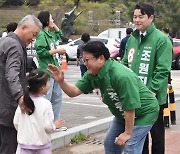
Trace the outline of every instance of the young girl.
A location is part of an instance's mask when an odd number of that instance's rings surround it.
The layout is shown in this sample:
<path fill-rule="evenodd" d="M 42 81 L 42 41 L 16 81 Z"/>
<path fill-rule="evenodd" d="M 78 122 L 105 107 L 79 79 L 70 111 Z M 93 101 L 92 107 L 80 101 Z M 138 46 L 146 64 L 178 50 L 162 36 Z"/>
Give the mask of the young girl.
<path fill-rule="evenodd" d="M 48 74 L 44 72 L 37 69 L 32 71 L 31 71 L 29 75 L 27 77 L 28 85 L 25 91 L 24 100 L 25 105 L 32 110 L 29 114 L 30 115 L 22 113 L 19 106 L 18 107 L 15 113 L 14 120 L 14 125 L 17 131 L 17 134 L 18 146 L 20 149 L 20 154 L 51 154 L 51 143 L 50 134 L 57 128 L 61 128 L 64 124 L 64 120 L 55 120 L 54 122 L 54 117 L 51 102 L 43 97 L 47 92 L 50 86 Z"/>

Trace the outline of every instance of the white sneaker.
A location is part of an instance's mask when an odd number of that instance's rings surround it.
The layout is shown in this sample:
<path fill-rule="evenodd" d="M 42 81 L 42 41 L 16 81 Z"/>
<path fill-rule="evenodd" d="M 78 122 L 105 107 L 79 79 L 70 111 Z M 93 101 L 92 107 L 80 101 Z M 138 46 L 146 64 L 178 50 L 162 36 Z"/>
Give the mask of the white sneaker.
<path fill-rule="evenodd" d="M 60 127 L 62 128 L 58 128 L 54 131 L 56 132 L 65 131 L 67 130 L 67 127 Z"/>

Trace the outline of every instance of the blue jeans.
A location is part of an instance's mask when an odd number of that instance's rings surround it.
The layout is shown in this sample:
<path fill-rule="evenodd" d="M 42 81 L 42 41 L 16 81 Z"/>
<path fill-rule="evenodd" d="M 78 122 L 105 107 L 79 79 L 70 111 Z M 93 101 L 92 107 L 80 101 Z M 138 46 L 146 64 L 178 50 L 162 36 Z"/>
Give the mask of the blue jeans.
<path fill-rule="evenodd" d="M 114 143 L 116 137 L 117 137 L 122 133 L 125 131 L 125 125 L 119 122 L 117 118 L 115 116 L 114 118 L 106 136 L 104 141 L 105 153 L 106 154 L 122 154 L 120 153 L 124 152 L 124 154 L 141 154 L 142 152 L 143 147 L 146 135 L 147 135 L 150 130 L 152 126 L 153 125 L 141 126 L 134 126 L 133 132 L 130 139 L 127 141 L 124 147 L 119 146 Z"/>
<path fill-rule="evenodd" d="M 54 120 L 56 120 L 60 118 L 60 110 L 62 102 L 62 90 L 58 83 L 52 78 L 50 78 L 50 87 L 47 94 L 44 96 L 52 103 L 52 107 L 54 115 Z"/>

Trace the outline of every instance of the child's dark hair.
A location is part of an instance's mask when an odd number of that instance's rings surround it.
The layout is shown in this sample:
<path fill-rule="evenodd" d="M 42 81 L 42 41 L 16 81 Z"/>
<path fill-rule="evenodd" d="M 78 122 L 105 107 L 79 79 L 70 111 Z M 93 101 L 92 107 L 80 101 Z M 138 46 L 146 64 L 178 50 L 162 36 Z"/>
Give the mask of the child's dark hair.
<path fill-rule="evenodd" d="M 97 58 L 101 56 L 101 55 L 105 55 L 104 56 L 106 60 L 109 59 L 110 55 L 108 48 L 107 48 L 103 42 L 97 41 L 92 41 L 88 42 L 83 48 L 82 46 L 83 51 L 86 51 L 93 54 L 94 57 Z"/>
<path fill-rule="evenodd" d="M 46 85 L 48 80 L 49 80 L 49 75 L 45 72 L 38 69 L 34 69 L 36 70 L 32 70 L 27 77 L 27 82 L 28 84 L 25 90 L 24 98 L 24 102 L 25 106 L 31 110 L 32 112 L 28 114 L 30 115 L 34 112 L 35 108 L 34 103 L 30 96 L 29 97 L 29 93 L 33 94 L 37 94 L 40 90 L 42 87 Z"/>

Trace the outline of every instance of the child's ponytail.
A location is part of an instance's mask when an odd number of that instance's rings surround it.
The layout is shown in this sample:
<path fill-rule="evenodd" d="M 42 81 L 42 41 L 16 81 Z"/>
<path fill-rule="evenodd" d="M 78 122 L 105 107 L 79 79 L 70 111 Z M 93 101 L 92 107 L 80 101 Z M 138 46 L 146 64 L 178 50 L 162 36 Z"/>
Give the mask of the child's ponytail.
<path fill-rule="evenodd" d="M 25 90 L 24 97 L 24 102 L 25 106 L 31 110 L 31 112 L 29 112 L 29 116 L 30 115 L 34 112 L 35 106 L 33 101 L 29 95 L 29 91 L 30 87 L 28 85 Z"/>

